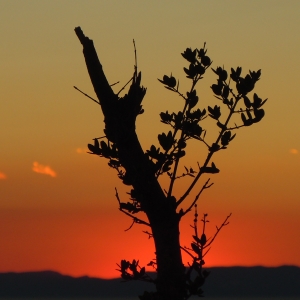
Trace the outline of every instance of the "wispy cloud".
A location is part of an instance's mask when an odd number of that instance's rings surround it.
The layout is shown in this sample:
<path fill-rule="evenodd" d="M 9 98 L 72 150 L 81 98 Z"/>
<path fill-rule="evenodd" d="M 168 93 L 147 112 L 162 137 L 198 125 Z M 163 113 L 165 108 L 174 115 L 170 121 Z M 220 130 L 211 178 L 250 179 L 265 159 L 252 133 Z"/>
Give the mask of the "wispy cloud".
<path fill-rule="evenodd" d="M 298 150 L 294 148 L 292 148 L 292 150 L 291 148 L 289 152 L 292 154 L 298 154 Z"/>
<path fill-rule="evenodd" d="M 79 155 L 80 154 L 87 153 L 89 151 L 88 148 L 77 148 L 76 151 Z"/>
<path fill-rule="evenodd" d="M 33 162 L 33 165 L 32 170 L 37 173 L 48 175 L 52 177 L 56 177 L 57 175 L 55 171 L 53 170 L 52 169 L 50 166 L 46 166 L 38 163 L 39 162 Z"/>
<path fill-rule="evenodd" d="M 1 172 L 0 173 L 0 180 L 3 180 L 7 178 L 7 175 L 5 173 Z"/>

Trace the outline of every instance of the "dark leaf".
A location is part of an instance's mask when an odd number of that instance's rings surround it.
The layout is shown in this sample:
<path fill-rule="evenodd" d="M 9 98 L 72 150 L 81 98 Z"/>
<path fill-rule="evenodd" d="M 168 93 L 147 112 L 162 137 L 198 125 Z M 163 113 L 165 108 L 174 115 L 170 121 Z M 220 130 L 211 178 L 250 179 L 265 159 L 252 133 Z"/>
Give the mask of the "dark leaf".
<path fill-rule="evenodd" d="M 205 50 L 205 44 L 204 42 L 204 47 L 198 50 L 198 57 L 201 58 L 206 54 L 207 50 Z"/>
<path fill-rule="evenodd" d="M 201 170 L 203 173 L 209 173 L 213 174 L 221 172 L 220 171 L 215 165 L 212 161 L 211 167 L 202 167 Z"/>
<path fill-rule="evenodd" d="M 166 75 L 164 75 L 163 78 L 163 80 L 158 79 L 160 82 L 168 87 L 172 90 L 173 90 L 173 89 L 176 85 L 176 79 L 171 75 L 170 77 Z"/>
<path fill-rule="evenodd" d="M 217 126 L 221 128 L 222 129 L 226 130 L 227 128 L 225 125 L 218 121 L 217 124 Z"/>
<path fill-rule="evenodd" d="M 167 137 L 165 133 L 160 134 L 158 135 L 158 139 L 160 144 L 164 150 L 168 151 L 171 148 L 168 145 L 167 141 Z"/>
<path fill-rule="evenodd" d="M 161 119 L 161 123 L 162 122 L 167 124 L 172 121 L 172 115 L 167 112 L 169 111 L 166 111 L 166 113 L 161 112 L 160 115 Z"/>
<path fill-rule="evenodd" d="M 247 96 L 243 96 L 245 106 L 248 108 L 249 108 L 253 105 L 252 104 L 250 100 Z"/>
<path fill-rule="evenodd" d="M 246 112 L 249 119 L 252 119 L 252 114 L 251 116 L 250 110 L 247 109 Z"/>
<path fill-rule="evenodd" d="M 230 138 L 230 142 L 231 141 L 235 138 L 236 134 L 235 134 Z"/>
<path fill-rule="evenodd" d="M 241 67 L 237 67 L 237 68 L 235 71 L 232 67 L 231 69 L 231 73 L 230 77 L 231 77 L 233 81 L 237 82 L 241 74 L 242 69 Z"/>
<path fill-rule="evenodd" d="M 121 270 L 127 270 L 129 268 L 130 262 L 125 260 L 121 260 Z"/>
<path fill-rule="evenodd" d="M 200 243 L 201 242 L 199 238 L 197 236 L 193 235 L 194 240 L 198 243 Z"/>
<path fill-rule="evenodd" d="M 180 139 L 178 142 L 178 146 L 180 149 L 184 149 L 186 146 L 186 142 L 184 140 Z"/>
<path fill-rule="evenodd" d="M 108 164 L 110 164 L 108 165 L 114 168 L 116 168 L 120 167 L 121 163 L 119 161 L 112 159 L 111 158 Z"/>
<path fill-rule="evenodd" d="M 217 143 L 213 143 L 209 150 L 212 152 L 215 152 L 219 150 L 220 148 L 220 147 Z"/>
<path fill-rule="evenodd" d="M 181 128 L 181 124 L 183 120 L 183 114 L 180 110 L 180 112 L 177 113 L 179 114 L 172 114 L 174 115 L 175 127 L 177 128 Z"/>
<path fill-rule="evenodd" d="M 227 99 L 229 95 L 229 86 L 227 85 L 225 85 L 223 89 L 222 95 L 223 99 Z"/>
<path fill-rule="evenodd" d="M 194 63 L 196 60 L 196 51 L 197 51 L 196 49 L 192 51 L 191 48 L 186 48 L 186 50 L 182 53 L 181 54 L 185 59 L 191 63 Z"/>
<path fill-rule="evenodd" d="M 101 141 L 100 143 L 101 149 L 105 151 L 107 148 L 108 150 L 108 145 L 104 142 L 106 141 Z"/>
<path fill-rule="evenodd" d="M 215 104 L 214 108 L 212 108 L 209 106 L 208 105 L 209 116 L 214 119 L 217 120 L 220 118 L 221 114 L 220 107 L 216 105 Z"/>
<path fill-rule="evenodd" d="M 94 139 L 94 147 L 99 148 L 99 143 L 98 139 Z"/>
<path fill-rule="evenodd" d="M 186 151 L 182 150 L 178 152 L 177 151 L 176 155 L 179 159 L 180 158 L 184 156 L 185 156 L 185 152 Z"/>
<path fill-rule="evenodd" d="M 173 163 L 173 160 L 168 160 L 168 162 L 167 160 L 163 166 L 162 171 L 162 172 L 166 172 L 170 170 L 172 168 L 170 167 Z"/>
<path fill-rule="evenodd" d="M 195 243 L 191 243 L 191 246 L 193 250 L 196 254 L 201 255 L 201 251 Z"/>
<path fill-rule="evenodd" d="M 261 74 L 261 70 L 256 71 L 258 72 L 253 71 L 249 71 L 251 77 L 256 83 L 260 78 Z"/>
<path fill-rule="evenodd" d="M 223 146 L 227 146 L 229 142 L 231 139 L 231 133 L 230 131 L 226 131 L 226 133 L 225 131 L 221 138 L 221 143 Z"/>
<path fill-rule="evenodd" d="M 255 108 L 254 112 L 255 118 L 254 117 L 253 122 L 258 122 L 264 117 L 265 113 L 263 109 L 258 109 L 256 110 Z"/>
<path fill-rule="evenodd" d="M 205 68 L 201 65 L 199 64 L 195 66 L 195 71 L 196 69 L 197 74 L 202 75 L 205 73 Z"/>
<path fill-rule="evenodd" d="M 88 145 L 88 149 L 93 153 L 91 154 L 101 155 L 101 149 L 94 146 L 95 145 L 89 144 Z"/>
<path fill-rule="evenodd" d="M 203 233 L 201 236 L 200 243 L 203 247 L 206 243 L 207 239 L 206 240 L 206 235 Z"/>
<path fill-rule="evenodd" d="M 242 113 L 241 116 L 241 118 L 244 124 L 244 126 L 249 126 L 253 124 L 253 123 L 252 119 L 247 119 L 244 113 Z"/>
<path fill-rule="evenodd" d="M 213 84 L 211 87 L 211 88 L 216 95 L 220 96 L 222 95 L 222 91 L 223 85 L 219 84 Z"/>
<path fill-rule="evenodd" d="M 184 69 L 185 72 L 188 76 L 187 77 L 192 79 L 196 76 L 197 72 L 197 71 L 194 65 L 192 64 L 190 64 L 189 69 L 185 68 Z"/>
<path fill-rule="evenodd" d="M 209 57 L 204 55 L 204 56 L 201 57 L 201 63 L 206 67 L 210 65 L 211 63 L 211 61 Z"/>
<path fill-rule="evenodd" d="M 226 81 L 227 77 L 227 71 L 220 67 L 217 67 L 216 70 L 212 69 L 214 73 L 218 75 L 219 76 L 219 80 L 222 81 Z"/>
<path fill-rule="evenodd" d="M 258 97 L 256 93 L 254 93 L 253 98 L 254 102 L 253 103 L 253 107 L 257 109 L 260 107 L 261 107 L 262 103 L 262 99 Z"/>

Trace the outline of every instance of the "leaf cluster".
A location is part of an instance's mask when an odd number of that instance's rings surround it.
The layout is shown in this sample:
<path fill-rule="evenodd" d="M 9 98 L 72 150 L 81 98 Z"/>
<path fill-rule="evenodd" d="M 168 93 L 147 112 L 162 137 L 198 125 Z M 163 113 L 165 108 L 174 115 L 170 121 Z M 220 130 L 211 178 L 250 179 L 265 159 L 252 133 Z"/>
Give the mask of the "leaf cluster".
<path fill-rule="evenodd" d="M 120 210 L 125 210 L 129 212 L 130 213 L 134 214 L 139 212 L 142 211 L 139 200 L 138 202 L 137 199 L 137 194 L 135 190 L 133 189 L 131 189 L 130 193 L 126 193 L 130 195 L 130 198 L 131 202 L 123 203 L 125 202 L 119 202 L 119 206 Z"/>
<path fill-rule="evenodd" d="M 105 138 L 103 137 L 100 138 L 95 138 L 94 140 L 94 144 L 88 144 L 88 149 L 90 150 L 89 154 L 94 154 L 109 159 L 109 163 L 108 163 L 110 167 L 117 168 L 121 166 L 121 164 L 119 161 L 118 151 L 115 143 L 112 143 L 108 140 L 107 144 L 105 141 L 99 139 Z"/>
<path fill-rule="evenodd" d="M 238 66 L 236 69 L 230 68 L 232 69 L 228 80 L 228 72 L 222 67 L 217 67 L 216 69 L 212 69 L 215 74 L 218 75 L 217 83 L 212 85 L 211 88 L 216 98 L 222 101 L 226 105 L 230 112 L 228 121 L 225 124 L 220 121 L 221 114 L 221 110 L 220 106 L 215 105 L 214 108 L 208 107 L 210 117 L 217 120 L 217 126 L 221 128 L 223 131 L 235 129 L 245 126 L 249 126 L 262 120 L 265 114 L 263 109 L 261 108 L 268 99 L 262 100 L 255 92 L 253 96 L 253 101 L 252 103 L 247 95 L 253 90 L 261 75 L 261 70 L 255 71 L 251 71 L 244 77 L 241 76 L 242 68 Z M 242 125 L 236 125 L 232 128 L 228 128 L 228 122 L 233 113 L 239 113 L 241 116 Z M 235 82 L 236 94 L 233 90 L 230 85 L 231 81 Z M 240 101 L 242 98 L 244 101 L 244 107 Z M 239 109 L 237 109 L 237 103 L 241 104 Z M 223 146 L 227 146 L 229 144 L 225 142 Z M 224 140 L 230 141 L 230 138 Z"/>
<path fill-rule="evenodd" d="M 162 79 L 158 79 L 166 88 L 180 96 L 184 101 L 182 110 L 177 112 L 169 112 L 168 110 L 160 113 L 161 122 L 170 126 L 171 130 L 162 133 L 158 135 L 159 147 L 152 145 L 146 153 L 152 164 L 153 170 L 157 177 L 165 173 L 170 177 L 170 185 L 167 193 L 169 198 L 172 194 L 172 191 L 175 180 L 184 176 L 176 176 L 180 159 L 185 156 L 187 144 L 188 140 L 193 139 L 199 140 L 207 146 L 208 152 L 207 156 L 197 175 L 186 192 L 177 203 L 181 203 L 189 193 L 202 174 L 207 173 L 214 174 L 220 171 L 216 166 L 215 163 L 210 161 L 214 153 L 220 150 L 226 149 L 236 136 L 232 131 L 245 126 L 249 126 L 262 120 L 264 116 L 264 111 L 262 107 L 268 99 L 263 100 L 254 93 L 252 102 L 247 95 L 253 90 L 261 75 L 261 70 L 255 71 L 251 71 L 243 77 L 241 67 L 232 68 L 229 74 L 222 66 L 211 70 L 217 75 L 217 82 L 210 87 L 215 97 L 223 102 L 221 105 L 208 106 L 207 108 L 195 108 L 199 101 L 196 89 L 196 85 L 212 62 L 208 55 L 204 43 L 204 47 L 200 49 L 194 49 L 188 48 L 181 54 L 189 64 L 188 68 L 183 68 L 187 78 L 191 80 L 191 89 L 184 94 L 179 91 L 179 81 L 171 74 L 171 76 L 164 75 Z M 209 144 L 205 141 L 206 131 L 200 123 L 207 117 L 213 119 L 216 123 L 219 133 L 215 141 Z M 234 114 L 240 114 L 241 123 L 232 125 L 230 123 Z"/>
<path fill-rule="evenodd" d="M 121 274 L 122 279 L 127 280 L 125 281 L 132 280 L 146 280 L 148 279 L 146 274 L 145 273 L 145 267 L 139 267 L 139 263 L 138 259 L 137 262 L 134 258 L 132 262 L 124 260 L 121 260 L 121 265 L 117 264 L 119 268 L 119 269 L 116 270 L 122 273 Z"/>

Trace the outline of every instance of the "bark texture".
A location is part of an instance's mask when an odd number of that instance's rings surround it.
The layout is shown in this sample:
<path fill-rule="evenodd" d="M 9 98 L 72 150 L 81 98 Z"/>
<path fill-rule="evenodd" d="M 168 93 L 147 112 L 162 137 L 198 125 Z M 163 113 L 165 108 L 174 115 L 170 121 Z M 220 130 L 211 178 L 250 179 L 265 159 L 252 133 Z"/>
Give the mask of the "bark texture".
<path fill-rule="evenodd" d="M 89 75 L 104 115 L 105 129 L 105 134 L 110 141 L 116 144 L 120 162 L 126 171 L 123 181 L 125 184 L 132 185 L 136 193 L 136 197 L 140 204 L 142 209 L 146 214 L 150 223 L 155 244 L 157 264 L 157 278 L 156 285 L 158 294 L 156 299 L 169 300 L 181 300 L 185 298 L 185 283 L 184 268 L 181 255 L 179 239 L 179 216 L 176 212 L 176 203 L 174 198 L 167 198 L 164 192 L 158 182 L 149 159 L 145 154 L 138 139 L 135 128 L 135 124 L 136 118 L 140 111 L 142 101 L 146 92 L 145 88 L 141 86 L 141 73 L 135 74 L 128 92 L 124 97 L 119 97 L 113 91 L 107 80 L 97 54 L 92 40 L 85 36 L 80 27 L 76 27 L 75 32 L 83 47 L 83 52 Z"/>

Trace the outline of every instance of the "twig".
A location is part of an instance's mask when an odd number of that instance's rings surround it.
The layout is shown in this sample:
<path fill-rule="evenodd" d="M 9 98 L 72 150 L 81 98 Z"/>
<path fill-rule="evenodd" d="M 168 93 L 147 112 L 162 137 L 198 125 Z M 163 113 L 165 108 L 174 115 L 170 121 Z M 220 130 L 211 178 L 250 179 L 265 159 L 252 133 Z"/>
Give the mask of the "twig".
<path fill-rule="evenodd" d="M 194 259 L 194 256 L 185 248 L 181 246 L 179 247 L 184 251 L 190 256 Z"/>
<path fill-rule="evenodd" d="M 183 216 L 190 211 L 193 206 L 195 205 L 201 194 L 204 190 L 210 188 L 213 184 L 214 183 L 209 184 L 210 178 L 209 178 L 202 187 L 198 194 L 196 196 L 194 200 L 187 210 L 186 211 L 182 213 L 182 217 Z M 183 199 L 180 199 L 177 203 L 176 205 L 179 206 L 183 201 Z"/>
<path fill-rule="evenodd" d="M 117 94 L 117 96 L 122 92 L 129 83 L 135 79 L 136 79 L 137 75 L 137 55 L 135 41 L 133 38 L 134 51 L 135 57 L 135 59 L 134 74 L 132 78 L 125 84 Z"/>
<path fill-rule="evenodd" d="M 73 86 L 74 88 L 85 96 L 92 100 L 93 101 L 98 104 L 100 104 L 100 102 L 99 102 L 87 94 L 85 93 L 75 86 Z"/>
<path fill-rule="evenodd" d="M 137 54 L 135 40 L 133 39 L 134 50 L 135 58 L 135 71 L 134 75 L 136 78 L 137 74 Z"/>
<path fill-rule="evenodd" d="M 125 231 L 129 231 L 133 226 L 135 222 L 135 220 L 133 220 L 133 221 L 129 228 L 124 230 Z"/>
<path fill-rule="evenodd" d="M 122 91 L 123 91 L 128 84 L 135 78 L 133 76 L 120 90 L 117 94 L 117 97 L 121 92 Z"/>
<path fill-rule="evenodd" d="M 238 129 L 242 127 L 245 127 L 244 123 L 243 125 L 236 125 L 235 123 L 235 127 L 230 127 L 226 129 L 229 130 L 233 130 Z"/>
<path fill-rule="evenodd" d="M 237 104 L 240 99 L 240 96 L 235 96 L 233 92 L 232 93 L 235 98 L 235 102 L 231 108 L 230 109 L 229 115 L 228 115 L 226 120 L 224 124 L 224 127 L 220 132 L 216 140 L 213 144 L 219 145 L 218 144 L 222 137 L 223 133 L 227 130 L 227 126 L 235 110 Z M 180 203 L 185 200 L 185 199 L 189 194 L 199 179 L 203 173 L 203 172 L 200 171 L 194 179 L 186 191 L 181 197 L 178 202 Z M 211 150 L 210 150 L 207 156 L 203 165 L 203 169 L 204 168 L 207 166 L 215 151 Z"/>
<path fill-rule="evenodd" d="M 133 219 L 133 222 L 129 228 L 124 231 L 127 231 L 133 227 L 134 223 L 141 224 L 148 226 L 150 226 L 150 224 L 145 221 L 142 220 L 125 211 L 121 208 L 121 203 L 116 187 L 115 189 L 116 193 L 115 195 L 119 203 L 119 210 L 125 214 Z"/>
<path fill-rule="evenodd" d="M 230 217 L 231 217 L 232 213 L 230 213 L 226 218 L 223 223 L 222 223 L 220 227 L 217 227 L 216 225 L 217 230 L 215 234 L 212 239 L 211 239 L 209 243 L 206 244 L 204 248 L 206 248 L 210 246 L 215 239 L 218 234 L 223 227 L 229 224 L 229 222 L 227 222 Z"/>
<path fill-rule="evenodd" d="M 110 85 L 111 87 L 119 83 L 119 81 L 116 82 Z"/>
<path fill-rule="evenodd" d="M 143 231 L 143 233 L 147 234 L 150 240 L 151 237 L 152 238 L 153 238 L 153 234 L 147 231 Z"/>

